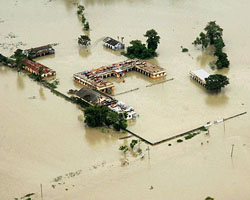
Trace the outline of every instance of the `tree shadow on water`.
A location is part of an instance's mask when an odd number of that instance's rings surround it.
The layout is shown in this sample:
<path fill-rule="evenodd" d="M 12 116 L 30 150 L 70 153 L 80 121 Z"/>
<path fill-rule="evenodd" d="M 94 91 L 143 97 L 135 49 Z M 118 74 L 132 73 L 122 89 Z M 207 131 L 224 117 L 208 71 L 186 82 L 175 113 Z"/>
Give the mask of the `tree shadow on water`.
<path fill-rule="evenodd" d="M 17 88 L 21 90 L 23 90 L 25 87 L 22 75 L 19 73 L 18 72 L 17 79 Z"/>
<path fill-rule="evenodd" d="M 205 66 L 209 64 L 211 62 L 213 62 L 217 60 L 217 57 L 213 56 L 214 47 L 208 47 L 207 49 L 203 50 L 201 55 L 197 56 L 196 61 L 197 59 L 197 61 L 200 65 L 201 66 Z"/>
<path fill-rule="evenodd" d="M 86 140 L 89 144 L 91 146 L 99 145 L 104 143 L 105 144 L 112 143 L 116 141 L 121 137 L 123 137 L 127 135 L 117 132 L 116 132 L 111 129 L 101 127 L 95 128 L 91 128 L 86 126 L 85 129 L 85 136 Z"/>
<path fill-rule="evenodd" d="M 90 48 L 86 47 L 87 48 L 79 46 L 78 52 L 81 57 L 86 58 L 91 55 L 91 51 Z"/>
<path fill-rule="evenodd" d="M 210 106 L 216 107 L 217 106 L 221 106 L 227 104 L 229 100 L 228 96 L 222 91 L 218 92 L 209 92 L 208 90 L 208 94 L 206 98 L 206 104 Z"/>

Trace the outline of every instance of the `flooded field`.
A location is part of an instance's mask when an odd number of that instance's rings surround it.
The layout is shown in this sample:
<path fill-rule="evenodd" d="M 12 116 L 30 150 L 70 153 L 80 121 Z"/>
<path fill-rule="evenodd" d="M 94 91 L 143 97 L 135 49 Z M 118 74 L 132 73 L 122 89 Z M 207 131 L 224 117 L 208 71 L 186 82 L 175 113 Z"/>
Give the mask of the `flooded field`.
<path fill-rule="evenodd" d="M 131 199 L 203 199 L 207 196 L 212 196 L 216 199 L 237 199 L 248 200 L 250 196 L 250 138 L 249 134 L 250 88 L 250 59 L 248 55 L 250 50 L 250 28 L 248 24 L 250 3 L 246 0 L 234 1 L 222 1 L 151 0 L 87 0 L 83 1 L 71 0 L 0 0 L 0 53 L 9 56 L 18 48 L 24 49 L 56 42 L 55 55 L 36 59 L 41 63 L 55 70 L 60 81 L 59 90 L 65 94 L 68 90 L 82 87 L 72 82 L 74 73 L 122 61 L 127 58 L 102 46 L 104 36 L 123 37 L 127 46 L 132 39 L 139 39 L 145 42 L 143 35 L 149 29 L 154 28 L 159 34 L 161 38 L 158 50 L 159 56 L 149 61 L 167 69 L 167 79 L 174 78 L 174 80 L 149 87 L 145 87 L 163 80 L 152 80 L 136 72 L 127 73 L 125 79 L 109 78 L 115 85 L 115 94 L 138 88 L 135 92 L 115 96 L 120 100 L 135 108 L 139 115 L 136 122 L 130 122 L 128 128 L 151 142 L 155 142 L 200 126 L 208 122 L 232 116 L 241 112 L 249 112 L 242 116 L 211 127 L 209 136 L 199 135 L 191 140 L 178 144 L 175 140 L 150 148 L 150 152 L 146 150 L 147 145 L 141 144 L 146 157 L 142 159 L 128 154 L 129 165 L 120 167 L 126 157 L 118 150 L 120 145 L 130 141 L 132 139 L 118 140 L 126 134 L 119 134 L 110 130 L 90 129 L 83 124 L 83 112 L 74 105 L 52 94 L 49 90 L 30 80 L 28 76 L 0 66 L 0 118 L 0 196 L 4 199 L 19 198 L 29 193 L 36 193 L 32 199 L 40 199 L 40 184 L 43 184 L 43 193 L 44 199 Z M 209 51 L 204 52 L 192 46 L 192 42 L 204 28 L 207 22 L 214 19 L 224 30 L 225 49 L 231 63 L 229 70 L 213 71 L 208 64 L 214 59 Z M 210 73 L 220 73 L 229 76 L 230 85 L 217 94 L 210 94 L 205 89 L 189 78 L 189 71 L 203 68 Z M 86 7 L 85 15 L 90 24 L 91 46 L 86 49 L 80 48 L 77 43 L 78 36 L 83 33 L 81 23 L 77 17 L 75 4 L 80 2 Z M 189 53 L 181 53 L 181 46 L 188 48 Z M 233 157 L 230 156 L 232 145 L 235 144 Z"/>

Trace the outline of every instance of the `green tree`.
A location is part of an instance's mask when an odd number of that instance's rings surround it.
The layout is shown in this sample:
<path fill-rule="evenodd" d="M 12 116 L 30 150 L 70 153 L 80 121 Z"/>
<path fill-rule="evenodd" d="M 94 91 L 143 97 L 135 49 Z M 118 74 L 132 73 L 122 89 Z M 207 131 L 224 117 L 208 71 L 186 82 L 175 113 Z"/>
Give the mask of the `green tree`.
<path fill-rule="evenodd" d="M 98 127 L 103 126 L 107 113 L 108 109 L 107 107 L 93 106 L 88 106 L 84 111 L 85 118 L 85 122 L 88 126 L 93 127 Z"/>
<path fill-rule="evenodd" d="M 85 46 L 86 46 L 90 45 L 91 39 L 86 35 L 81 35 L 78 39 L 78 44 Z"/>
<path fill-rule="evenodd" d="M 125 118 L 125 115 L 122 114 L 122 115 L 116 113 L 108 109 L 107 107 L 103 106 L 102 107 L 98 106 L 89 106 L 84 110 L 85 120 L 84 122 L 89 126 L 92 127 L 96 127 L 105 126 L 103 125 L 109 126 L 113 125 L 114 129 L 118 131 L 119 131 L 122 129 L 126 129 L 127 125 Z"/>
<path fill-rule="evenodd" d="M 209 90 L 217 91 L 229 84 L 229 79 L 225 76 L 218 74 L 214 74 L 216 75 L 211 75 L 207 78 L 205 78 L 206 84 L 205 88 L 206 87 Z"/>
<path fill-rule="evenodd" d="M 127 47 L 127 52 L 125 53 L 125 57 L 126 56 L 132 59 L 135 58 L 145 59 L 153 57 L 152 56 L 152 50 L 147 49 L 145 44 L 141 44 L 143 43 L 139 40 L 133 40 L 130 42 L 131 46 Z"/>
<path fill-rule="evenodd" d="M 138 142 L 138 140 L 132 140 L 130 144 L 130 148 L 133 149 L 134 147 Z"/>
<path fill-rule="evenodd" d="M 81 20 L 83 24 L 86 22 L 86 19 L 83 13 L 81 16 Z"/>
<path fill-rule="evenodd" d="M 114 112 L 108 112 L 105 120 L 105 125 L 109 126 L 116 123 L 118 120 L 118 114 Z"/>
<path fill-rule="evenodd" d="M 13 55 L 16 60 L 16 65 L 18 69 L 18 70 L 22 69 L 24 65 L 22 61 L 24 61 L 22 60 L 26 58 L 27 57 L 23 54 L 23 50 L 19 49 L 17 49 L 14 53 L 14 55 Z"/>
<path fill-rule="evenodd" d="M 89 22 L 86 22 L 84 25 L 84 30 L 88 31 L 90 29 Z"/>
<path fill-rule="evenodd" d="M 8 58 L 7 60 L 7 57 L 6 57 L 1 54 L 0 55 L 0 62 L 7 62 Z"/>
<path fill-rule="evenodd" d="M 222 38 L 223 33 L 223 29 L 218 25 L 217 25 L 215 21 L 210 21 L 205 28 L 205 33 L 203 32 L 200 33 L 199 37 L 195 38 L 197 39 L 192 43 L 195 45 L 202 45 L 202 48 L 205 48 L 209 46 L 207 45 L 212 45 L 214 44 L 216 39 Z"/>
<path fill-rule="evenodd" d="M 225 46 L 224 42 L 222 38 L 219 38 L 215 40 L 214 43 L 215 50 L 215 54 L 218 53 L 222 52 L 222 50 Z"/>
<path fill-rule="evenodd" d="M 228 68 L 230 64 L 230 62 L 227 57 L 228 57 L 226 53 L 222 52 L 217 52 L 216 51 L 215 56 L 219 57 L 218 58 L 215 64 L 217 68 L 217 69 Z"/>
<path fill-rule="evenodd" d="M 203 50 L 204 49 L 208 47 L 207 46 L 209 45 L 209 40 L 206 35 L 206 33 L 205 35 L 202 31 L 199 36 L 200 37 L 195 38 L 197 39 L 192 43 L 195 45 L 202 45 Z"/>
<path fill-rule="evenodd" d="M 205 33 L 201 32 L 200 34 L 193 43 L 195 45 L 201 45 L 203 49 L 207 48 L 210 45 L 214 45 L 215 49 L 214 54 L 215 57 L 216 55 L 218 59 L 217 60 L 215 63 L 217 69 L 221 69 L 225 67 L 229 67 L 230 63 L 227 57 L 228 57 L 227 54 L 222 52 L 222 51 L 225 46 L 224 42 L 222 38 L 223 33 L 223 29 L 218 25 L 217 25 L 215 21 L 210 21 L 205 28 Z"/>
<path fill-rule="evenodd" d="M 23 50 L 19 49 L 18 49 L 14 52 L 14 56 L 15 58 L 19 57 L 23 57 Z"/>
<path fill-rule="evenodd" d="M 155 54 L 156 48 L 157 50 L 158 45 L 160 42 L 160 37 L 157 32 L 153 29 L 149 30 L 148 30 L 144 36 L 147 37 L 147 48 L 152 50 Z"/>
<path fill-rule="evenodd" d="M 44 67 L 40 67 L 38 71 L 38 73 L 36 79 L 37 81 L 41 81 L 43 77 L 42 78 Z"/>
<path fill-rule="evenodd" d="M 78 15 L 82 15 L 84 10 L 85 10 L 85 7 L 81 5 L 78 5 L 77 15 L 78 13 Z"/>
<path fill-rule="evenodd" d="M 206 34 L 209 39 L 210 43 L 210 44 L 214 44 L 215 40 L 219 38 L 222 38 L 223 33 L 223 29 L 218 25 L 217 26 L 216 21 L 210 21 L 207 25 L 204 30 L 206 31 Z"/>
<path fill-rule="evenodd" d="M 204 199 L 206 200 L 213 200 L 215 199 L 209 196 Z"/>

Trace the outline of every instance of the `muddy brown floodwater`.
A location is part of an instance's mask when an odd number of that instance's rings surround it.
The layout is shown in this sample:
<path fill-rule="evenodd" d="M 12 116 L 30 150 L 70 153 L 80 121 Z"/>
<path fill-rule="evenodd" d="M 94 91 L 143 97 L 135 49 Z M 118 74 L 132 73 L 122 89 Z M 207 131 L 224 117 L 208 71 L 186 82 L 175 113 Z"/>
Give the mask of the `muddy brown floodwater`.
<path fill-rule="evenodd" d="M 43 198 L 52 200 L 83 199 L 193 199 L 201 200 L 208 196 L 223 200 L 234 199 L 248 200 L 250 196 L 250 119 L 249 115 L 250 107 L 250 61 L 249 16 L 250 2 L 246 0 L 199 1 L 175 0 L 87 0 L 83 1 L 71 0 L 0 0 L 0 53 L 9 56 L 18 48 L 24 49 L 57 42 L 55 55 L 36 59 L 41 63 L 55 70 L 60 81 L 59 90 L 64 93 L 71 89 L 82 87 L 73 82 L 72 74 L 127 59 L 118 53 L 105 49 L 102 45 L 102 39 L 106 36 L 123 37 L 127 46 L 132 39 L 139 39 L 145 42 L 143 35 L 148 29 L 154 28 L 159 34 L 161 38 L 158 50 L 159 56 L 149 61 L 165 68 L 167 72 L 167 79 L 174 78 L 174 80 L 149 87 L 146 86 L 163 80 L 151 80 L 135 72 L 126 75 L 125 83 L 119 79 L 111 78 L 115 85 L 115 94 L 137 88 L 134 92 L 118 95 L 116 98 L 135 108 L 140 116 L 135 122 L 130 122 L 128 128 L 151 142 L 155 142 L 200 126 L 207 122 L 229 117 L 244 111 L 248 114 L 211 126 L 209 135 L 201 134 L 190 140 L 179 143 L 174 140 L 154 147 L 140 144 L 145 155 L 144 160 L 129 153 L 124 155 L 118 150 L 120 145 L 129 143 L 132 138 L 118 140 L 126 135 L 109 130 L 91 129 L 85 126 L 83 114 L 76 106 L 54 95 L 50 91 L 29 79 L 26 75 L 1 66 L 0 71 L 0 193 L 1 199 L 10 199 L 19 198 L 29 193 L 35 193 L 32 199 L 40 199 L 40 183 L 43 187 Z M 231 63 L 230 68 L 222 71 L 213 71 L 208 64 L 214 59 L 209 50 L 203 52 L 198 48 L 193 47 L 191 43 L 210 20 L 215 20 L 224 30 L 225 51 L 228 55 Z M 218 94 L 210 94 L 188 77 L 189 71 L 202 68 L 211 73 L 220 73 L 228 76 L 231 84 Z M 91 46 L 86 49 L 80 48 L 77 43 L 78 36 L 83 33 L 81 23 L 77 17 L 75 4 L 80 2 L 86 7 L 85 15 L 90 24 Z M 181 46 L 188 48 L 189 53 L 181 53 Z M 229 156 L 234 143 L 233 157 Z M 129 165 L 122 165 L 127 158 Z"/>

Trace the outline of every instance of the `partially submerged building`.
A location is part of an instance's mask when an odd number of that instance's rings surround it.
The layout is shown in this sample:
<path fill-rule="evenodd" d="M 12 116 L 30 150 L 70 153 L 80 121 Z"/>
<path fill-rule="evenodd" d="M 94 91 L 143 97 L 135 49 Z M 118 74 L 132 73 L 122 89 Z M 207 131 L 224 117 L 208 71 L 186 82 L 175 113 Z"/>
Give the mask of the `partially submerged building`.
<path fill-rule="evenodd" d="M 42 75 L 42 77 L 56 76 L 56 72 L 49 68 L 37 62 L 26 59 L 23 60 L 24 68 L 25 70 L 36 75 L 38 75 L 40 67 L 41 68 L 43 68 Z"/>
<path fill-rule="evenodd" d="M 205 87 L 206 85 L 206 81 L 204 80 L 210 76 L 210 74 L 209 73 L 202 69 L 198 70 L 194 70 L 190 72 L 190 77 L 196 81 L 200 84 Z"/>
<path fill-rule="evenodd" d="M 164 68 L 157 66 L 147 62 L 148 61 L 142 61 L 138 59 L 130 59 L 125 61 L 106 66 L 103 66 L 99 68 L 88 71 L 80 72 L 73 75 L 74 80 L 79 83 L 85 86 L 86 87 L 94 89 L 111 94 L 113 92 L 114 88 L 114 87 L 113 83 L 103 80 L 106 78 L 114 76 L 120 78 L 118 77 L 124 76 L 126 72 L 132 71 L 136 71 L 141 73 L 153 79 L 158 78 L 164 77 L 166 76 L 166 72 Z"/>
<path fill-rule="evenodd" d="M 73 75 L 74 81 L 75 81 L 80 84 L 88 88 L 93 89 L 110 94 L 113 92 L 114 88 L 114 84 L 110 82 L 104 80 L 93 71 L 86 71 L 84 72 L 80 72 Z"/>
<path fill-rule="evenodd" d="M 97 90 L 86 88 L 83 87 L 83 88 L 76 92 L 75 92 L 73 96 L 88 104 L 93 106 L 97 105 L 102 106 L 106 106 L 111 110 L 119 114 L 120 113 L 125 113 L 127 114 L 127 118 L 125 119 L 135 119 L 136 117 L 136 113 L 132 107 L 128 106 L 126 106 L 126 104 L 113 98 L 108 95 Z"/>
<path fill-rule="evenodd" d="M 103 40 L 104 44 L 103 45 L 108 48 L 115 50 L 120 50 L 125 48 L 125 45 L 122 43 L 112 38 L 108 37 L 107 37 Z"/>
<path fill-rule="evenodd" d="M 80 35 L 80 37 L 78 39 L 78 44 L 86 47 L 86 46 L 90 45 L 91 40 L 90 39 L 87 35 Z"/>
<path fill-rule="evenodd" d="M 54 48 L 50 45 L 46 45 L 44 46 L 28 49 L 23 51 L 23 54 L 32 59 L 38 57 L 44 56 L 46 55 L 55 54 L 55 52 Z"/>
<path fill-rule="evenodd" d="M 111 97 L 106 94 L 94 89 L 89 89 L 84 87 L 76 92 L 75 92 L 74 96 L 79 99 L 86 103 L 91 105 L 94 106 L 94 105 L 107 106 L 117 103 L 117 100 Z"/>
<path fill-rule="evenodd" d="M 111 110 L 119 114 L 120 113 L 126 113 L 127 115 L 126 119 L 135 119 L 136 117 L 136 113 L 134 109 L 134 108 L 131 107 L 126 105 L 124 102 L 120 101 L 119 100 L 116 104 L 110 105 L 107 107 Z"/>

